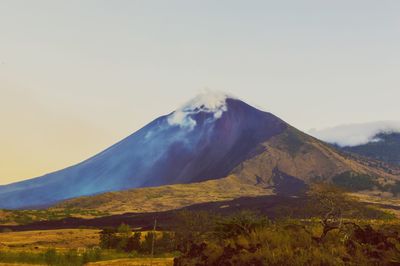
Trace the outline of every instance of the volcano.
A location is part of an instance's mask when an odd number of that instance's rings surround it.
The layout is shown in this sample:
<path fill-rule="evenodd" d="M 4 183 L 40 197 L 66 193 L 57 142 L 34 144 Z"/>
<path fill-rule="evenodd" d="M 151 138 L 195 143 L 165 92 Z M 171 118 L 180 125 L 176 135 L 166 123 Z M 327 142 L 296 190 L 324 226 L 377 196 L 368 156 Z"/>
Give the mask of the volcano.
<path fill-rule="evenodd" d="M 136 132 L 111 147 L 81 163 L 62 170 L 32 179 L 0 187 L 0 208 L 15 209 L 50 205 L 66 199 L 112 191 L 176 184 L 194 183 L 234 175 L 244 183 L 264 187 L 276 185 L 286 190 L 294 184 L 301 186 L 316 179 L 327 180 L 340 173 L 351 171 L 370 175 L 377 178 L 384 177 L 388 180 L 398 180 L 397 172 L 373 166 L 367 161 L 351 158 L 338 152 L 334 148 L 295 129 L 279 118 L 270 113 L 259 110 L 235 98 L 219 93 L 208 93 L 200 95 L 172 113 L 158 118 Z"/>

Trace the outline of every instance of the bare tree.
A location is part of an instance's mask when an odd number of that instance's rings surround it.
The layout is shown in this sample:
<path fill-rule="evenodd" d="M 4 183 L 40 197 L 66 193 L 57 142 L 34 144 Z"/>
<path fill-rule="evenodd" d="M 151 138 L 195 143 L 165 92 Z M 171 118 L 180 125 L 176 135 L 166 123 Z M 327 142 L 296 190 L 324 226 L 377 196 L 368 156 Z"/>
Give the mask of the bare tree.
<path fill-rule="evenodd" d="M 312 200 L 312 204 L 316 204 L 320 210 L 321 220 L 320 222 L 323 228 L 322 233 L 319 237 L 315 237 L 314 239 L 319 242 L 323 241 L 327 234 L 331 231 L 337 229 L 341 229 L 346 223 L 343 222 L 343 214 L 345 210 L 351 209 L 351 198 L 344 193 L 344 191 L 334 186 L 325 184 L 315 184 L 311 186 L 308 194 Z"/>

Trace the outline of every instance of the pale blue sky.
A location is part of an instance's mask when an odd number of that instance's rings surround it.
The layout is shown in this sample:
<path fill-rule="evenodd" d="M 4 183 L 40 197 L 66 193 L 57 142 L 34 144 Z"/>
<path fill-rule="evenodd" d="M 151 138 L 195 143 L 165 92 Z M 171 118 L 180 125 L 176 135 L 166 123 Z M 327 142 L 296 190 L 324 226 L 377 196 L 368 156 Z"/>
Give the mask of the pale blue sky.
<path fill-rule="evenodd" d="M 0 184 L 38 175 L 80 161 L 138 129 L 156 117 L 170 112 L 204 88 L 226 91 L 265 110 L 270 111 L 302 130 L 332 126 L 339 124 L 383 120 L 398 120 L 400 111 L 400 0 L 328 1 L 183 1 L 118 1 L 0 0 L 0 147 Z"/>

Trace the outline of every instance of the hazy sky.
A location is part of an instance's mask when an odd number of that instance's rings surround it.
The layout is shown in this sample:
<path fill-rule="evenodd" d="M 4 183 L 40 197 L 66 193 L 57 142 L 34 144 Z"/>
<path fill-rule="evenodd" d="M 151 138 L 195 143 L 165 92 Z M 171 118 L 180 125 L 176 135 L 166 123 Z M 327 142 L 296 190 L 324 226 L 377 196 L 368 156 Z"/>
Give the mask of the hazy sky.
<path fill-rule="evenodd" d="M 204 88 L 226 91 L 265 110 L 272 112 L 300 129 L 321 128 L 347 123 L 359 123 L 384 120 L 399 120 L 400 108 L 400 1 L 396 0 L 272 1 L 163 1 L 107 1 L 57 0 L 39 1 L 0 0 L 0 184 L 37 176 L 79 162 L 128 135 L 158 116 L 170 112 Z"/>

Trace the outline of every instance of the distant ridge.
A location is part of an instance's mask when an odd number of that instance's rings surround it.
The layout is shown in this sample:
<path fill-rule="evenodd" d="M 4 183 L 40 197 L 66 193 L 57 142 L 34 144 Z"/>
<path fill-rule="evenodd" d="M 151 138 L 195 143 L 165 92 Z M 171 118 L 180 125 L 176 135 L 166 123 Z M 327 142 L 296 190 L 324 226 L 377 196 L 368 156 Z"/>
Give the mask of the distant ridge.
<path fill-rule="evenodd" d="M 395 132 L 387 133 L 384 132 L 376 134 L 372 139 L 374 140 L 364 144 L 353 146 L 349 146 L 341 147 L 343 150 L 354 153 L 386 162 L 392 164 L 400 165 L 400 133 Z"/>

